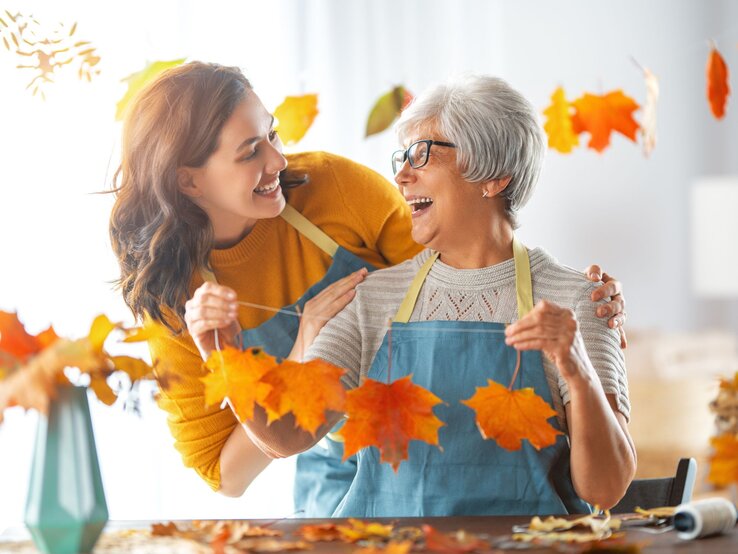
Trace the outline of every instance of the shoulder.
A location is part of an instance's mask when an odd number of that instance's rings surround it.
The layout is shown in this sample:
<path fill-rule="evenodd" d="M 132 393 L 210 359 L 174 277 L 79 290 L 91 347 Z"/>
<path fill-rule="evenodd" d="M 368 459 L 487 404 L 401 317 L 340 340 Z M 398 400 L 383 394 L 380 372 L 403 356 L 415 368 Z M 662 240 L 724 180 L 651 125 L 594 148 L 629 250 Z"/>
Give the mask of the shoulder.
<path fill-rule="evenodd" d="M 561 263 L 554 257 L 542 248 L 534 248 L 529 251 L 531 266 L 531 273 L 533 284 L 534 296 L 553 301 L 573 309 L 584 300 L 590 301 L 591 292 L 602 283 L 592 282 L 586 277 L 583 272 Z"/>

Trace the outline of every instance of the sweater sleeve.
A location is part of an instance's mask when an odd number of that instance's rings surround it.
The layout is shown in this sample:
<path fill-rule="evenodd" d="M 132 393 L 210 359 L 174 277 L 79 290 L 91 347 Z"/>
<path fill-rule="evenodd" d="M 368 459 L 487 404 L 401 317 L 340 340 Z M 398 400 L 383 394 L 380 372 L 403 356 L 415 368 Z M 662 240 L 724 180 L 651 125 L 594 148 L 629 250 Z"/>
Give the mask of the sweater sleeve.
<path fill-rule="evenodd" d="M 411 213 L 408 205 L 399 190 L 378 173 L 360 164 L 338 156 L 333 156 L 331 165 L 345 208 L 363 236 L 365 242 L 369 248 L 379 253 L 386 262 L 385 267 L 394 265 L 411 258 L 424 249 L 411 238 Z"/>
<path fill-rule="evenodd" d="M 204 384 L 201 380 L 207 373 L 197 349 L 189 335 L 176 336 L 149 339 L 149 346 L 153 360 L 158 364 L 171 369 L 172 377 L 168 386 L 162 387 L 157 400 L 159 407 L 168 413 L 167 422 L 174 441 L 174 445 L 181 455 L 184 465 L 193 469 L 214 491 L 220 488 L 220 452 L 237 423 L 235 416 L 230 409 L 221 409 L 219 405 L 205 406 Z"/>

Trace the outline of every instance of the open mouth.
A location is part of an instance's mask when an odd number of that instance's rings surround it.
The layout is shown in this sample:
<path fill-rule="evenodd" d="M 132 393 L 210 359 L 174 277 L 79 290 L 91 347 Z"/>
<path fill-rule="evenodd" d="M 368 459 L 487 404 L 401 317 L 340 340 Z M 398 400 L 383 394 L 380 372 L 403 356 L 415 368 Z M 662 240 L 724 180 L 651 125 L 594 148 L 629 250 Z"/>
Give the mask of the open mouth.
<path fill-rule="evenodd" d="M 258 187 L 254 189 L 254 193 L 263 196 L 268 196 L 276 194 L 279 188 L 279 181 L 277 180 L 272 183 L 268 185 L 264 186 Z"/>
<path fill-rule="evenodd" d="M 408 204 L 411 208 L 413 217 L 421 215 L 427 211 L 433 203 L 432 199 L 428 197 L 417 197 L 408 200 Z"/>

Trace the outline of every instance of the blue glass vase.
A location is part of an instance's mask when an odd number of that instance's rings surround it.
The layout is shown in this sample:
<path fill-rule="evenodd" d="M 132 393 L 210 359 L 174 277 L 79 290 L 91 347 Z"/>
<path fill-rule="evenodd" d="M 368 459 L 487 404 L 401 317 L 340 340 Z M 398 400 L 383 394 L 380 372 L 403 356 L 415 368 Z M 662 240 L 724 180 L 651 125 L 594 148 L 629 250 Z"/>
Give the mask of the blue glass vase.
<path fill-rule="evenodd" d="M 60 387 L 57 396 L 51 403 L 48 416 L 40 415 L 38 425 L 32 463 L 31 476 L 25 512 L 25 523 L 38 549 L 45 554 L 68 554 L 87 553 L 91 551 L 108 519 L 108 513 L 99 466 L 92 426 L 86 389 L 81 387 Z"/>

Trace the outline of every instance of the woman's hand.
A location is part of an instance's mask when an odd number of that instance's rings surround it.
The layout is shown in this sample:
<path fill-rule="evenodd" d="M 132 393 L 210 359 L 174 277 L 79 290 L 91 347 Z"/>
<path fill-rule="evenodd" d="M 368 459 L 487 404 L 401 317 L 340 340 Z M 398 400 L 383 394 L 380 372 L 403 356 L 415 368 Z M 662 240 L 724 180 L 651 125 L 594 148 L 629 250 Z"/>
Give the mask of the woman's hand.
<path fill-rule="evenodd" d="M 621 343 L 621 348 L 625 349 L 627 346 L 627 338 L 624 328 L 624 324 L 626 319 L 625 300 L 622 291 L 622 283 L 615 278 L 603 272 L 598 265 L 591 265 L 583 271 L 588 279 L 594 282 L 603 281 L 604 284 L 593 291 L 591 297 L 592 301 L 595 302 L 605 298 L 611 299 L 597 308 L 596 313 L 597 317 L 608 318 L 608 326 L 611 328 L 618 328 L 620 333 Z"/>
<path fill-rule="evenodd" d="M 519 350 L 541 350 L 558 368 L 565 380 L 587 374 L 591 368 L 581 336 L 578 331 L 578 325 L 574 312 L 570 309 L 560 307 L 548 301 L 540 301 L 531 312 L 515 323 L 508 326 L 505 331 L 506 338 L 505 343 Z"/>
<path fill-rule="evenodd" d="M 207 360 L 211 352 L 216 349 L 215 330 L 218 330 L 219 347 L 236 344 L 237 337 L 241 330 L 237 319 L 238 307 L 235 291 L 231 288 L 207 281 L 195 291 L 194 296 L 185 303 L 185 321 L 188 331 L 192 337 L 203 359 Z"/>
<path fill-rule="evenodd" d="M 331 284 L 305 304 L 296 341 L 289 359 L 300 361 L 306 351 L 310 347 L 324 325 L 348 304 L 353 298 L 355 294 L 355 287 L 362 282 L 368 273 L 367 269 L 363 268 Z"/>

